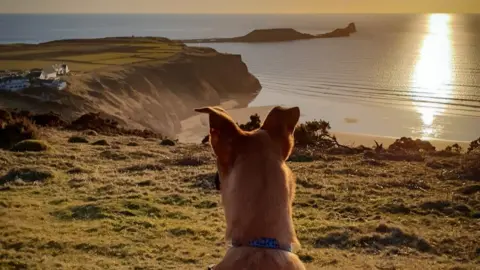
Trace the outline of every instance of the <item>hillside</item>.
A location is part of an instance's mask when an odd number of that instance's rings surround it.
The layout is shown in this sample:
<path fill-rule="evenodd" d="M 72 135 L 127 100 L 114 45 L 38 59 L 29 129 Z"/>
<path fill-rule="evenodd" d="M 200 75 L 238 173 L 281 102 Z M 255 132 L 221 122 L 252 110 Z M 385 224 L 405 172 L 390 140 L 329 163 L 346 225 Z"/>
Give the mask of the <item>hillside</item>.
<path fill-rule="evenodd" d="M 104 136 L 41 128 L 41 136 L 50 146 L 46 152 L 13 152 L 0 150 L 0 269 L 201 269 L 220 260 L 226 249 L 223 239 L 225 224 L 219 195 L 214 186 L 215 164 L 209 145 L 181 144 L 174 146 L 161 146 L 158 140 L 124 136 Z M 355 154 L 344 152 L 318 152 L 311 148 L 297 148 L 289 164 L 297 178 L 297 188 L 293 211 L 295 226 L 303 248 L 298 253 L 309 269 L 476 269 L 480 262 L 480 233 L 478 225 L 480 214 L 480 178 L 456 173 L 473 155 L 435 152 L 431 154 L 415 153 L 416 161 L 395 161 L 397 156 L 380 156 L 368 151 Z M 74 143 L 82 140 L 70 138 L 75 135 L 87 139 L 88 143 Z M 103 139 L 104 143 L 93 143 Z"/>
<path fill-rule="evenodd" d="M 71 120 L 87 112 L 100 112 L 103 116 L 112 118 L 128 128 L 150 129 L 171 136 L 180 130 L 180 121 L 192 115 L 192 107 L 220 104 L 221 100 L 236 99 L 240 106 L 248 104 L 255 96 L 261 88 L 259 81 L 251 74 L 239 55 L 221 54 L 210 48 L 188 47 L 181 43 L 162 38 L 141 38 L 125 37 L 113 38 L 57 41 L 33 45 L 2 45 L 0 55 L 0 69 L 23 69 L 40 68 L 56 63 L 67 63 L 72 71 L 72 75 L 62 77 L 69 84 L 65 91 L 42 89 L 29 89 L 15 93 L 0 91 L 0 107 L 23 109 L 38 113 L 54 112 L 59 113 L 67 120 Z"/>

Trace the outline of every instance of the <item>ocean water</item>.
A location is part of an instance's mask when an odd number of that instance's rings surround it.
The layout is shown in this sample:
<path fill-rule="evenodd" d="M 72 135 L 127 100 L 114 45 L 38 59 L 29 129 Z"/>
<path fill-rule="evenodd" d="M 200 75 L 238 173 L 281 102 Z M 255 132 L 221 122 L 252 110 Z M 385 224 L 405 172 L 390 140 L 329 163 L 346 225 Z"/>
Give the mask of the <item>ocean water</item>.
<path fill-rule="evenodd" d="M 348 38 L 324 39 L 268 44 L 241 44 L 237 43 L 203 44 L 223 52 L 240 54 L 252 73 L 260 79 L 263 89 L 250 106 L 279 105 L 300 106 L 303 120 L 324 119 L 330 121 L 334 131 L 398 137 L 407 136 L 463 141 L 472 140 L 480 136 L 480 15 L 432 14 L 395 15 L 350 14 L 346 15 L 0 15 L 0 43 L 24 42 L 33 43 L 58 39 L 116 36 L 162 36 L 170 38 L 197 38 L 238 36 L 258 28 L 290 27 L 306 33 L 323 33 L 355 21 L 359 32 Z"/>

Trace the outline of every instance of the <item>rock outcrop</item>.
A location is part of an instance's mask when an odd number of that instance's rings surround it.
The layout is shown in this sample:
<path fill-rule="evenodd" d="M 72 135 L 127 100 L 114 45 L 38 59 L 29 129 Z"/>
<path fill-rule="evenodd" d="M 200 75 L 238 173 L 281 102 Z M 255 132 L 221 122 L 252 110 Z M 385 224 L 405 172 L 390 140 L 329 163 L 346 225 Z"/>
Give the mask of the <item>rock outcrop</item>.
<path fill-rule="evenodd" d="M 331 32 L 323 34 L 317 35 L 318 38 L 327 38 L 342 37 L 346 37 L 350 36 L 350 34 L 357 32 L 356 26 L 354 23 L 350 23 L 347 27 L 343 28 L 338 28 Z"/>

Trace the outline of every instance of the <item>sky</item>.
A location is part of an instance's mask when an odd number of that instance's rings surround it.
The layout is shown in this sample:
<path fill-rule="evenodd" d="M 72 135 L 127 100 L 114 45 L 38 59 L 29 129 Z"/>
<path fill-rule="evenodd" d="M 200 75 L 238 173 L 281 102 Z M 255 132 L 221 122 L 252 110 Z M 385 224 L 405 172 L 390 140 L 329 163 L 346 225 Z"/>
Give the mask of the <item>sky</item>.
<path fill-rule="evenodd" d="M 0 13 L 480 13 L 480 0 L 0 0 Z"/>

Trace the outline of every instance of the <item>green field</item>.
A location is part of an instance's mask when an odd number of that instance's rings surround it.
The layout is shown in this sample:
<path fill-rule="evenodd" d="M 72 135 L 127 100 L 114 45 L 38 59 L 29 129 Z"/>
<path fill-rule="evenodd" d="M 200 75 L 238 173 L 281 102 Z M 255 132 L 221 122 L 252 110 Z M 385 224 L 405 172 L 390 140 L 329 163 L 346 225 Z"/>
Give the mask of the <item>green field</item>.
<path fill-rule="evenodd" d="M 128 64 L 168 58 L 183 50 L 182 44 L 168 42 L 160 39 L 136 38 L 111 38 L 108 39 L 59 41 L 34 45 L 19 44 L 11 45 L 0 45 L 0 70 L 23 70 L 35 68 L 43 68 L 58 63 L 66 63 L 72 71 L 90 71 L 99 68 L 110 66 L 116 66 Z"/>
<path fill-rule="evenodd" d="M 220 262 L 226 250 L 224 240 L 225 222 L 219 194 L 214 188 L 213 179 L 216 171 L 214 158 L 209 146 L 195 145 L 160 146 L 158 140 L 133 137 L 86 136 L 91 143 L 100 139 L 106 139 L 110 146 L 68 143 L 68 139 L 75 133 L 45 129 L 42 137 L 52 146 L 49 151 L 42 153 L 18 153 L 0 150 L 0 269 L 206 269 L 207 265 Z M 313 160 L 299 158 L 299 162 L 287 162 L 297 177 L 297 192 L 293 211 L 295 227 L 302 246 L 298 253 L 309 269 L 478 269 L 480 261 L 480 232 L 479 227 L 480 195 L 478 182 L 448 178 L 445 168 L 455 168 L 463 160 L 461 155 L 445 158 L 432 156 L 421 162 L 379 161 L 366 158 L 361 155 L 333 155 L 321 154 Z"/>

